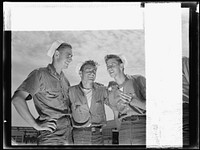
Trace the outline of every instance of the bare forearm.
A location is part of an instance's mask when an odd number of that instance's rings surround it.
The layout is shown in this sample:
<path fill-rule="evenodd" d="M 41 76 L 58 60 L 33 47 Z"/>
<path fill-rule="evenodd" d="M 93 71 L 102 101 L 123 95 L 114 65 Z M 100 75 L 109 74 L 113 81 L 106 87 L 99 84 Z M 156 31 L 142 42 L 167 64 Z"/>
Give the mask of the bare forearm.
<path fill-rule="evenodd" d="M 13 98 L 12 102 L 15 108 L 21 117 L 29 124 L 33 127 L 35 128 L 37 124 L 36 123 L 35 119 L 32 115 L 25 100 L 20 97 L 17 96 Z"/>
<path fill-rule="evenodd" d="M 131 100 L 130 105 L 139 107 L 140 108 L 144 110 L 146 110 L 146 104 L 145 100 L 144 102 L 137 99 L 132 99 L 132 102 Z"/>

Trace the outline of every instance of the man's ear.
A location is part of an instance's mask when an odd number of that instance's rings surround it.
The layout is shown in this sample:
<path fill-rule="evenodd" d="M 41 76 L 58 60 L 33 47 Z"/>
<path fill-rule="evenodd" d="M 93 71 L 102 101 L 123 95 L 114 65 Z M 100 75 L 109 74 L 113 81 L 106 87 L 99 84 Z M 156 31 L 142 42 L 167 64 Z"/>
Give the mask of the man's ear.
<path fill-rule="evenodd" d="M 82 76 L 82 71 L 79 71 L 79 74 L 81 78 Z"/>
<path fill-rule="evenodd" d="M 121 63 L 120 66 L 120 67 L 123 71 L 124 65 L 124 63 Z"/>
<path fill-rule="evenodd" d="M 58 58 L 60 54 L 58 50 L 56 50 L 54 55 L 57 59 Z"/>

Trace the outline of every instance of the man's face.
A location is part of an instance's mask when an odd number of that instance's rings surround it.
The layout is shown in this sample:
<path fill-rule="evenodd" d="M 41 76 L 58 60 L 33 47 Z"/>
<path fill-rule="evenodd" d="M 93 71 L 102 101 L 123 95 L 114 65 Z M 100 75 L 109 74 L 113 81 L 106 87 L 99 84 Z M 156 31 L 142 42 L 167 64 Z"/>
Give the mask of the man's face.
<path fill-rule="evenodd" d="M 70 48 L 66 48 L 64 49 L 62 50 L 64 51 L 59 52 L 59 56 L 58 61 L 62 68 L 63 69 L 67 69 L 69 65 L 69 64 L 72 60 L 72 55 L 73 57 L 72 53 L 72 49 Z"/>
<path fill-rule="evenodd" d="M 96 78 L 96 74 L 97 68 L 91 65 L 86 65 L 85 67 L 84 65 L 83 71 L 80 71 L 80 74 L 82 81 L 92 81 L 93 82 Z"/>
<path fill-rule="evenodd" d="M 107 65 L 107 70 L 109 74 L 112 78 L 116 77 L 121 71 L 121 68 L 119 62 L 114 58 L 107 60 L 106 67 Z"/>

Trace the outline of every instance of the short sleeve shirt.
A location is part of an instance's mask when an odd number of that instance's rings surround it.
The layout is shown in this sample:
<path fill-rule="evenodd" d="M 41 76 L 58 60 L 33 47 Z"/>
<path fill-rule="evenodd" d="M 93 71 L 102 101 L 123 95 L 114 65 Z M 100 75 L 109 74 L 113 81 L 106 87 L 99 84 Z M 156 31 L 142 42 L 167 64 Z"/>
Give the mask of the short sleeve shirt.
<path fill-rule="evenodd" d="M 105 86 L 97 85 L 99 84 L 95 83 L 93 84 L 91 102 L 90 107 L 88 106 L 87 97 L 83 91 L 81 84 L 80 82 L 80 84 L 73 86 L 69 88 L 69 95 L 71 103 L 73 126 L 76 127 L 85 127 L 89 125 L 89 124 L 96 125 L 103 125 L 106 123 L 106 119 L 105 110 L 104 104 L 109 105 L 108 98 L 108 94 Z"/>
<path fill-rule="evenodd" d="M 50 64 L 46 67 L 37 69 L 31 72 L 28 76 L 18 88 L 17 91 L 19 90 L 28 92 L 32 97 L 34 101 L 35 107 L 40 117 L 40 119 L 57 118 L 70 113 L 68 94 L 68 89 L 70 85 L 70 83 L 69 82 L 62 71 L 60 75 L 55 71 L 54 65 Z"/>
<path fill-rule="evenodd" d="M 123 84 L 119 85 L 115 82 L 113 81 L 109 83 L 112 83 L 112 86 L 107 88 L 110 90 L 109 91 L 109 98 L 110 104 L 111 104 L 113 109 L 119 111 L 120 113 L 124 112 L 123 113 L 130 111 L 133 115 L 144 115 L 145 110 L 139 110 L 135 108 L 130 106 L 131 105 L 124 104 L 123 101 L 120 100 L 119 91 L 120 90 L 124 92 L 125 94 L 136 95 L 139 100 L 142 101 L 146 101 L 146 81 L 144 77 L 139 75 L 128 76 L 127 74 L 125 82 Z"/>

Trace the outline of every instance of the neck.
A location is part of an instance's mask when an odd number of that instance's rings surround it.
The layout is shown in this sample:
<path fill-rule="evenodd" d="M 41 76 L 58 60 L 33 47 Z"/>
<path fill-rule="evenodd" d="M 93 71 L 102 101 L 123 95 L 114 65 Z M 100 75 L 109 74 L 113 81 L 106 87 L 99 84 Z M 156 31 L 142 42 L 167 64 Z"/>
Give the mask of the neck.
<path fill-rule="evenodd" d="M 124 73 L 120 74 L 113 79 L 120 85 L 126 80 L 126 77 Z"/>
<path fill-rule="evenodd" d="M 82 80 L 82 85 L 84 89 L 91 89 L 93 84 L 93 82 L 83 81 Z"/>
<path fill-rule="evenodd" d="M 53 62 L 52 64 L 54 67 L 57 73 L 60 75 L 60 74 L 62 70 L 62 69 L 57 63 Z"/>

